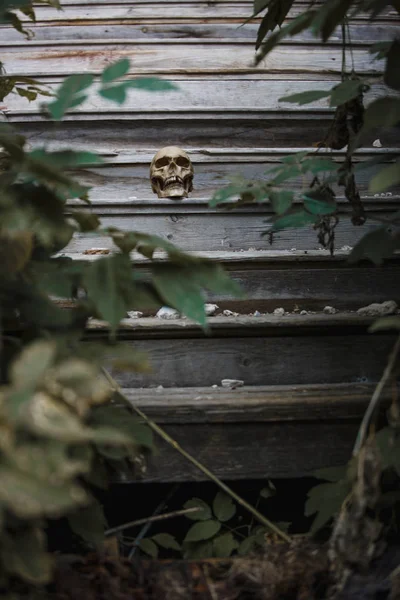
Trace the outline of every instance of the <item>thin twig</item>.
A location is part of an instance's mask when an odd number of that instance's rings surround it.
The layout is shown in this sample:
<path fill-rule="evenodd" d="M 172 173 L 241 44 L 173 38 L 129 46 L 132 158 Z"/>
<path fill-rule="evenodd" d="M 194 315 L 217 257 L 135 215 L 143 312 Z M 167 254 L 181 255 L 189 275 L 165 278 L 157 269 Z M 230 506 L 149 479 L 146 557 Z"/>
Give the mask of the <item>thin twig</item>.
<path fill-rule="evenodd" d="M 141 540 L 146 536 L 150 529 L 155 519 L 149 519 L 143 527 L 139 532 L 135 539 L 131 549 L 128 556 L 128 559 L 131 560 L 135 554 Z M 158 516 L 166 505 L 169 500 L 173 497 L 180 485 L 176 483 L 168 493 L 166 497 L 164 497 L 158 505 L 153 513 L 152 517 Z"/>
<path fill-rule="evenodd" d="M 159 515 L 155 515 L 145 518 L 140 519 L 123 524 L 110 529 L 106 530 L 104 535 L 107 537 L 115 534 L 125 530 L 129 528 L 145 524 L 172 518 L 178 516 L 180 516 L 199 511 L 201 507 L 191 507 L 193 508 L 183 509 Z"/>
<path fill-rule="evenodd" d="M 185 458 L 201 471 L 221 489 L 232 498 L 240 505 L 247 510 L 262 524 L 287 542 L 291 542 L 291 538 L 285 532 L 278 528 L 275 524 L 265 517 L 255 508 L 242 498 L 201 463 L 194 458 L 186 451 L 166 432 L 159 426 L 146 416 L 139 408 L 132 404 L 128 400 L 124 395 L 120 387 L 104 367 L 102 367 L 102 372 L 116 393 L 126 402 L 130 405 L 133 409 L 148 425 L 156 433 Z"/>
<path fill-rule="evenodd" d="M 353 456 L 357 455 L 361 448 L 365 440 L 370 424 L 371 419 L 380 400 L 383 390 L 390 378 L 394 369 L 400 348 L 400 335 L 399 335 L 389 356 L 388 362 L 381 378 L 376 387 L 361 423 L 353 451 Z"/>

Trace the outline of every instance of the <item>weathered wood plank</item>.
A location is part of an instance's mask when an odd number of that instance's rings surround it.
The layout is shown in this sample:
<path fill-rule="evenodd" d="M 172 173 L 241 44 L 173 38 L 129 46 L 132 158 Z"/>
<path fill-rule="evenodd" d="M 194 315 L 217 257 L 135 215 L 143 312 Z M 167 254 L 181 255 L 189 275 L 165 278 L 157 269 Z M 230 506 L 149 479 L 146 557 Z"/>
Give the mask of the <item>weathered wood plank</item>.
<path fill-rule="evenodd" d="M 381 376 L 394 340 L 394 335 L 385 335 L 369 338 L 365 335 L 347 333 L 338 335 L 333 331 L 323 336 L 323 330 L 313 335 L 285 335 L 284 330 L 275 330 L 279 337 L 265 335 L 261 326 L 257 337 L 244 337 L 243 329 L 235 329 L 236 336 L 227 338 L 217 337 L 214 328 L 212 337 L 206 339 L 186 336 L 182 339 L 172 339 L 172 330 L 168 334 L 170 339 L 137 339 L 131 342 L 123 342 L 148 353 L 153 370 L 152 374 L 112 372 L 121 387 L 128 388 L 156 386 L 173 387 L 206 387 L 219 384 L 223 378 L 240 379 L 247 385 L 301 385 L 317 383 L 338 383 L 377 382 Z M 138 331 L 130 333 L 131 337 L 137 337 Z M 150 331 L 142 332 L 149 338 Z"/>
<path fill-rule="evenodd" d="M 111 40 L 183 39 L 219 40 L 224 39 L 235 40 L 236 44 L 242 41 L 250 41 L 254 43 L 256 39 L 259 23 L 249 23 L 239 28 L 236 23 L 228 24 L 224 23 L 204 24 L 189 23 L 163 24 L 110 24 L 106 23 L 93 25 L 89 22 L 84 25 L 70 21 L 62 25 L 41 23 L 36 25 L 29 25 L 29 29 L 33 32 L 35 41 L 86 40 L 90 41 L 94 39 Z M 384 22 L 380 21 L 371 23 L 358 22 L 349 24 L 351 40 L 354 45 L 364 45 L 372 40 L 393 39 L 398 33 L 399 27 L 390 21 Z M 282 40 L 283 44 L 292 43 L 315 43 L 315 36 L 308 30 L 288 40 Z M 13 42 L 21 42 L 21 34 L 12 28 L 3 28 L 1 32 L 2 43 Z M 340 28 L 330 36 L 330 44 L 340 44 L 342 37 Z"/>
<path fill-rule="evenodd" d="M 138 2 L 131 6 L 129 0 L 103 3 L 96 3 L 96 8 L 84 3 L 66 5 L 63 11 L 47 6 L 35 6 L 37 21 L 56 21 L 61 22 L 71 20 L 85 21 L 116 20 L 132 21 L 141 20 L 148 22 L 193 21 L 207 19 L 226 21 L 234 21 L 240 24 L 252 15 L 252 5 L 248 2 L 165 2 L 161 3 L 155 2 Z M 292 18 L 304 11 L 304 4 L 296 2 L 289 13 L 288 17 Z M 398 20 L 398 13 L 393 9 L 382 12 L 381 18 Z M 366 19 L 370 16 L 365 13 L 358 15 L 358 19 Z"/>
<path fill-rule="evenodd" d="M 140 231 L 155 234 L 174 243 L 183 250 L 199 251 L 206 250 L 265 250 L 271 247 L 267 236 L 261 237 L 268 227 L 263 216 L 257 213 L 245 215 L 241 213 L 213 214 L 212 216 L 203 214 L 177 215 L 173 214 L 126 217 L 105 217 L 101 219 L 103 226 Z M 293 248 L 300 250 L 310 250 L 320 248 L 316 233 L 310 226 L 299 229 L 290 229 L 274 234 L 273 247 L 277 250 L 289 250 Z M 351 224 L 349 216 L 343 214 L 336 229 L 335 242 L 337 249 L 346 246 L 354 246 L 361 237 L 376 227 L 376 223 L 369 221 L 362 227 L 356 227 Z M 104 236 L 77 234 L 65 249 L 66 254 L 80 253 L 93 248 L 116 248 L 110 239 Z M 379 212 L 380 217 L 389 216 Z"/>
<path fill-rule="evenodd" d="M 131 90 L 123 107 L 106 100 L 97 93 L 98 85 L 94 86 L 89 90 L 87 100 L 70 113 L 83 113 L 138 112 L 143 113 L 156 112 L 181 113 L 218 112 L 234 111 L 239 113 L 245 111 L 258 111 L 264 113 L 271 111 L 290 113 L 328 112 L 333 114 L 333 110 L 329 108 L 329 100 L 324 99 L 309 105 L 294 107 L 293 104 L 279 101 L 282 97 L 295 93 L 300 93 L 311 89 L 327 91 L 337 84 L 332 79 L 320 82 L 308 81 L 305 73 L 304 81 L 258 80 L 223 80 L 203 79 L 194 81 L 168 79 L 180 89 L 159 94 L 138 90 Z M 42 103 L 49 101 L 41 96 L 31 103 L 17 95 L 8 95 L 2 103 L 8 114 L 40 112 Z M 377 84 L 366 95 L 366 105 L 377 98 L 387 94 L 388 90 L 385 85 Z M 50 91 L 56 91 L 62 80 L 53 81 L 44 79 L 43 81 Z M 232 50 L 232 57 L 237 52 Z"/>
<path fill-rule="evenodd" d="M 343 464 L 348 461 L 362 415 L 372 394 L 373 386 L 363 385 L 330 384 L 326 386 L 257 387 L 231 391 L 217 390 L 208 388 L 148 390 L 125 389 L 124 392 L 132 404 L 141 408 L 147 415 L 158 423 L 186 450 L 223 479 L 236 479 L 278 477 L 297 477 L 310 474 L 318 468 Z M 202 473 L 192 468 L 179 454 L 157 439 L 156 443 L 160 451 L 154 459 L 150 459 L 149 469 L 144 476 L 144 481 L 168 481 L 203 480 Z M 384 404 L 390 401 L 389 394 L 385 393 Z"/>
<path fill-rule="evenodd" d="M 187 388 L 137 389 L 127 388 L 122 390 L 131 405 L 138 407 L 159 424 L 175 424 L 184 425 L 188 424 L 276 422 L 283 423 L 301 421 L 302 423 L 315 421 L 324 422 L 335 420 L 348 421 L 362 418 L 376 386 L 369 384 L 340 384 L 292 386 L 263 386 L 243 387 L 231 390 L 220 387 L 216 388 Z M 382 405 L 388 404 L 391 399 L 391 391 L 386 389 L 382 397 Z"/>
<path fill-rule="evenodd" d="M 158 149 L 161 143 L 171 143 L 183 147 L 201 147 L 206 144 L 208 149 L 216 147 L 225 148 L 283 147 L 288 148 L 293 152 L 304 146 L 311 147 L 318 141 L 323 139 L 332 123 L 330 115 L 286 112 L 284 118 L 277 118 L 273 113 L 267 117 L 261 114 L 253 118 L 242 115 L 227 121 L 221 119 L 223 113 L 206 118 L 195 113 L 189 119 L 182 115 L 159 120 L 139 114 L 125 113 L 125 121 L 116 115 L 92 113 L 67 117 L 76 121 L 62 121 L 57 128 L 57 135 L 38 114 L 24 116 L 12 110 L 7 115 L 9 120 L 16 123 L 21 134 L 25 136 L 31 147 L 42 146 L 51 147 L 55 142 L 61 147 L 87 148 L 97 152 L 124 151 L 133 154 L 139 150 L 153 148 Z M 371 147 L 374 139 L 379 138 L 384 147 L 393 147 L 399 144 L 397 132 L 391 129 L 372 133 L 365 141 L 365 147 Z M 90 117 L 92 121 L 82 121 L 82 117 Z"/>
<path fill-rule="evenodd" d="M 72 174 L 77 176 L 82 183 L 93 187 L 90 193 L 90 197 L 95 203 L 130 201 L 146 198 L 153 197 L 150 187 L 149 174 L 150 160 L 137 163 L 136 160 L 126 164 L 114 165 L 110 163 L 103 166 L 86 168 L 81 171 Z M 194 162 L 195 172 L 193 198 L 207 198 L 212 197 L 215 191 L 228 184 L 233 176 L 240 174 L 249 179 L 259 180 L 266 178 L 265 172 L 269 166 L 279 162 L 279 157 L 274 161 L 269 162 L 266 157 L 262 157 L 257 161 L 243 161 L 225 158 L 225 161 L 215 162 L 215 158 L 205 155 L 202 162 Z M 381 168 L 376 166 L 367 172 L 363 170 L 357 173 L 357 181 L 362 195 L 368 195 L 367 191 L 370 178 Z M 294 178 L 291 182 L 291 188 L 298 189 L 302 184 L 301 180 Z"/>
<path fill-rule="evenodd" d="M 186 74 L 207 73 L 277 72 L 286 73 L 341 73 L 341 49 L 335 46 L 278 46 L 266 57 L 258 67 L 253 65 L 254 51 L 254 44 L 202 43 L 197 44 L 171 40 L 167 42 L 153 41 L 114 44 L 96 43 L 92 42 L 89 49 L 85 43 L 60 43 L 47 46 L 45 42 L 29 44 L 29 53 L 26 48 L 9 44 L 0 48 L 3 63 L 7 66 L 8 75 L 67 75 L 79 72 L 101 72 L 109 63 L 128 57 L 131 61 L 131 74 L 156 73 L 168 75 L 181 72 Z M 367 49 L 353 48 L 354 69 L 360 73 L 379 74 L 382 70 L 382 62 L 374 60 Z"/>
<path fill-rule="evenodd" d="M 165 425 L 166 432 L 194 457 L 221 479 L 226 480 L 279 478 L 295 478 L 312 475 L 318 469 L 326 467 L 341 466 L 347 463 L 350 458 L 359 425 L 359 421 L 340 423 L 306 423 L 302 424 L 254 423 L 197 424 L 184 426 L 178 425 Z M 161 440 L 157 439 L 156 444 L 159 451 L 156 456 L 150 457 L 148 470 L 143 477 L 144 482 L 166 482 L 199 481 L 206 479 L 203 474 Z"/>
<path fill-rule="evenodd" d="M 243 314 L 255 312 L 271 312 L 278 307 L 282 307 L 289 311 L 313 310 L 322 311 L 326 305 L 345 310 L 354 310 L 374 302 L 381 302 L 390 299 L 400 302 L 400 265 L 397 258 L 387 261 L 383 267 L 375 267 L 369 263 L 351 265 L 347 261 L 348 252 L 337 251 L 333 257 L 326 251 L 288 251 L 270 251 L 200 252 L 200 255 L 222 264 L 232 279 L 240 285 L 245 293 L 245 298 L 237 299 L 225 294 L 207 293 L 206 299 L 219 305 L 216 315 L 227 309 Z M 132 258 L 135 262 L 135 267 L 145 278 L 150 277 L 147 259 L 132 252 Z M 97 260 L 99 255 L 66 254 L 72 259 Z M 156 256 L 156 262 L 162 264 L 164 260 L 159 252 Z M 143 308 L 146 315 L 154 315 L 156 311 Z"/>

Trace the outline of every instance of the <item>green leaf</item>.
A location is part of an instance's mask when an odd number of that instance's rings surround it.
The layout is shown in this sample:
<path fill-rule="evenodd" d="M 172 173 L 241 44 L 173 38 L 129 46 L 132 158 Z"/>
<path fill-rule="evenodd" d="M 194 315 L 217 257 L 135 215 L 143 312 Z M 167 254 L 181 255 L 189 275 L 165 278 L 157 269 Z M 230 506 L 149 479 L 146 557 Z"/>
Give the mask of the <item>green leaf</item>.
<path fill-rule="evenodd" d="M 332 195 L 323 190 L 311 190 L 303 195 L 303 199 L 304 205 L 307 210 L 314 215 L 326 215 L 333 214 L 337 209 L 336 201 L 332 200 Z"/>
<path fill-rule="evenodd" d="M 128 256 L 120 254 L 116 254 L 99 259 L 93 262 L 86 271 L 83 277 L 83 284 L 88 294 L 88 298 L 93 304 L 100 317 L 107 321 L 110 325 L 112 331 L 115 331 L 120 321 L 125 315 L 129 307 L 129 303 L 133 295 L 134 289 L 130 261 Z"/>
<path fill-rule="evenodd" d="M 262 43 L 260 50 L 256 56 L 255 63 L 259 64 L 274 47 L 287 36 L 292 36 L 296 35 L 309 27 L 314 18 L 315 12 L 314 10 L 309 10 L 304 12 L 303 12 L 291 21 L 291 22 L 270 35 L 266 41 Z"/>
<path fill-rule="evenodd" d="M 257 34 L 256 51 L 260 46 L 267 33 L 274 30 L 276 26 L 281 26 L 293 4 L 294 0 L 271 0 L 268 4 L 268 9 L 266 14 L 262 20 Z"/>
<path fill-rule="evenodd" d="M 105 163 L 103 159 L 100 155 L 91 152 L 83 151 L 64 150 L 60 151 L 49 152 L 44 148 L 38 148 L 27 154 L 29 155 L 27 156 L 36 160 L 46 161 L 46 163 L 60 169 L 65 169 L 74 168 L 82 166 L 88 166 Z"/>
<path fill-rule="evenodd" d="M 45 584 L 50 580 L 52 572 L 52 561 L 50 556 L 46 550 L 46 538 L 42 530 L 38 527 L 30 527 L 20 531 L 15 531 L 11 534 L 2 535 L 2 546 L 1 550 L 2 560 L 6 571 L 15 575 L 32 584 Z"/>
<path fill-rule="evenodd" d="M 369 52 L 376 55 L 374 59 L 379 60 L 386 58 L 392 45 L 392 41 L 381 41 L 383 42 L 378 42 L 369 47 Z"/>
<path fill-rule="evenodd" d="M 261 490 L 260 492 L 260 496 L 265 499 L 268 499 L 272 497 L 276 496 L 276 488 L 272 481 L 268 480 L 268 485 Z"/>
<path fill-rule="evenodd" d="M 185 537 L 184 542 L 195 542 L 210 539 L 220 531 L 221 525 L 218 521 L 212 520 L 196 522 L 188 531 Z"/>
<path fill-rule="evenodd" d="M 20 388 L 29 387 L 34 387 L 53 363 L 56 353 L 56 345 L 53 341 L 43 340 L 38 340 L 25 347 L 16 360 L 11 366 L 9 375 L 14 385 Z"/>
<path fill-rule="evenodd" d="M 372 193 L 379 193 L 384 191 L 400 183 L 400 159 L 397 162 L 386 167 L 382 169 L 374 176 L 370 182 L 369 187 L 369 191 Z"/>
<path fill-rule="evenodd" d="M 153 558 L 157 558 L 158 556 L 158 548 L 154 541 L 149 538 L 145 538 L 141 540 L 140 541 L 138 545 L 141 550 L 145 553 Z"/>
<path fill-rule="evenodd" d="M 185 515 L 188 519 L 196 521 L 206 521 L 212 518 L 212 512 L 210 507 L 204 501 L 199 498 L 192 498 L 185 503 L 183 508 L 186 509 L 195 507 L 201 509 L 196 512 L 190 513 Z"/>
<path fill-rule="evenodd" d="M 309 104 L 330 96 L 332 91 L 314 90 L 310 91 L 302 92 L 288 96 L 279 98 L 279 102 L 284 102 L 293 103 L 297 104 L 301 106 L 307 104 Z"/>
<path fill-rule="evenodd" d="M 28 474 L 20 472 L 14 467 L 10 468 L 4 465 L 0 465 L 0 504 L 6 507 L 13 514 L 22 519 L 30 519 L 48 517 L 61 517 L 68 511 L 88 503 L 88 496 L 83 488 L 73 483 L 51 485 Z"/>
<path fill-rule="evenodd" d="M 242 293 L 240 288 L 227 274 L 219 264 L 203 261 L 199 261 L 192 266 L 184 267 L 166 265 L 154 266 L 153 271 L 153 282 L 156 289 L 167 305 L 173 307 L 190 318 L 198 322 L 205 328 L 207 322 L 204 307 L 203 289 L 207 288 L 218 293 L 226 293 L 236 296 Z"/>
<path fill-rule="evenodd" d="M 362 133 L 372 128 L 381 127 L 390 127 L 394 126 L 400 122 L 400 98 L 385 96 L 387 97 L 380 98 L 372 102 L 365 111 L 364 116 L 364 125 L 362 131 Z"/>
<path fill-rule="evenodd" d="M 78 224 L 81 232 L 90 232 L 95 231 L 99 227 L 101 223 L 99 218 L 96 214 L 83 211 L 78 211 L 76 210 L 71 213 L 71 218 L 75 220 Z"/>
<path fill-rule="evenodd" d="M 168 81 L 155 77 L 151 77 L 147 78 L 139 78 L 122 82 L 116 85 L 103 87 L 98 91 L 100 95 L 107 99 L 115 102 L 121 105 L 125 100 L 129 89 L 136 89 L 154 92 L 163 92 L 174 91 L 178 89 L 175 85 Z"/>
<path fill-rule="evenodd" d="M 349 492 L 351 487 L 349 482 L 345 481 L 321 484 L 312 488 L 309 492 L 305 507 L 305 516 L 309 516 L 317 512 L 317 515 L 311 527 L 311 533 L 314 533 L 321 528 L 332 518 L 338 513 L 344 500 Z"/>
<path fill-rule="evenodd" d="M 348 258 L 349 263 L 354 263 L 367 258 L 377 265 L 381 265 L 385 258 L 391 257 L 397 246 L 396 240 L 383 226 L 367 233 L 363 237 L 356 245 L 351 252 Z"/>
<path fill-rule="evenodd" d="M 88 506 L 81 508 L 77 511 L 67 516 L 69 524 L 72 530 L 90 544 L 91 544 L 98 548 L 104 540 L 104 533 L 106 525 L 106 521 L 103 509 L 99 502 L 95 501 Z"/>
<path fill-rule="evenodd" d="M 109 83 L 125 75 L 129 72 L 130 66 L 130 62 L 128 58 L 123 58 L 104 69 L 101 76 L 101 81 L 104 83 Z"/>
<path fill-rule="evenodd" d="M 205 542 L 191 543 L 184 544 L 183 559 L 202 559 L 211 558 L 213 555 L 213 545 L 211 540 Z"/>
<path fill-rule="evenodd" d="M 145 424 L 139 421 L 131 412 L 128 408 L 110 405 L 98 406 L 92 409 L 88 423 L 92 427 L 99 428 L 110 427 L 124 435 L 132 442 L 150 449 L 154 447 L 152 432 L 150 428 Z"/>
<path fill-rule="evenodd" d="M 257 536 L 255 535 L 250 535 L 240 543 L 238 550 L 238 554 L 241 556 L 245 556 L 246 555 L 252 550 L 257 543 Z"/>
<path fill-rule="evenodd" d="M 384 75 L 384 80 L 385 84 L 395 90 L 400 91 L 400 39 L 394 39 L 390 47 L 387 57 L 386 67 Z"/>
<path fill-rule="evenodd" d="M 175 537 L 170 534 L 166 533 L 160 533 L 152 536 L 152 540 L 157 544 L 163 548 L 168 549 L 179 551 L 181 550 L 180 544 L 176 541 Z"/>
<path fill-rule="evenodd" d="M 169 81 L 156 77 L 142 77 L 134 79 L 129 81 L 130 87 L 147 91 L 158 92 L 176 91 L 180 88 Z"/>
<path fill-rule="evenodd" d="M 270 231 L 277 231 L 289 228 L 303 227 L 304 226 L 316 222 L 318 216 L 309 213 L 303 210 L 298 210 L 287 215 L 280 217 L 272 222 L 272 226 Z"/>
<path fill-rule="evenodd" d="M 333 107 L 344 104 L 355 98 L 359 96 L 360 92 L 366 88 L 365 84 L 361 81 L 357 79 L 350 79 L 341 83 L 333 88 L 331 92 L 330 106 Z"/>
<path fill-rule="evenodd" d="M 213 555 L 218 558 L 226 558 L 230 557 L 233 551 L 239 548 L 239 543 L 235 539 L 231 532 L 227 532 L 213 539 Z"/>
<path fill-rule="evenodd" d="M 400 330 L 400 316 L 390 316 L 384 317 L 379 319 L 372 324 L 369 329 L 369 332 L 373 333 L 379 331 L 396 330 Z"/>
<path fill-rule="evenodd" d="M 276 214 L 280 215 L 286 212 L 292 206 L 294 199 L 294 192 L 287 190 L 280 190 L 271 192 L 270 197 L 271 204 L 273 209 Z"/>
<path fill-rule="evenodd" d="M 332 482 L 336 482 L 345 478 L 347 471 L 347 465 L 339 467 L 332 467 L 324 468 L 314 471 L 313 475 L 317 478 L 326 480 Z"/>
<path fill-rule="evenodd" d="M 61 120 L 64 115 L 68 110 L 81 104 L 86 100 L 87 96 L 81 93 L 93 84 L 94 80 L 94 76 L 89 74 L 80 74 L 70 76 L 65 80 L 57 91 L 57 99 L 46 106 L 53 119 L 57 120 Z"/>
<path fill-rule="evenodd" d="M 323 172 L 329 172 L 338 170 L 338 165 L 332 159 L 315 157 L 309 157 L 301 162 L 303 173 L 310 172 L 313 174 L 317 174 Z"/>
<path fill-rule="evenodd" d="M 36 100 L 38 93 L 35 91 L 23 88 L 17 87 L 15 89 L 19 96 L 27 98 L 30 102 Z"/>
<path fill-rule="evenodd" d="M 128 82 L 124 82 L 117 85 L 106 87 L 104 87 L 99 90 L 99 94 L 106 99 L 117 103 L 118 104 L 122 104 L 125 102 L 127 95 L 127 91 L 129 88 Z"/>
<path fill-rule="evenodd" d="M 213 502 L 213 511 L 216 518 L 221 522 L 225 522 L 231 519 L 236 513 L 236 506 L 233 501 L 231 497 L 223 492 L 219 491 L 216 495 Z"/>

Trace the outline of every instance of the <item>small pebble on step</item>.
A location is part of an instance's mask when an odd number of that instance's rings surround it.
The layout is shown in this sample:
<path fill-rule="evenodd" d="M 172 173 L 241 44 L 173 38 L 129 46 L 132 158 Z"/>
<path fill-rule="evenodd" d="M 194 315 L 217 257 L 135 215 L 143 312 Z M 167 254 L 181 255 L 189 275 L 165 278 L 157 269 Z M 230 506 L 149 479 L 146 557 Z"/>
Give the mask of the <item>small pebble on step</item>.
<path fill-rule="evenodd" d="M 143 317 L 143 312 L 137 311 L 128 311 L 127 315 L 128 313 L 129 318 L 136 319 Z"/>
<path fill-rule="evenodd" d="M 276 316 L 284 316 L 286 313 L 285 309 L 283 307 L 279 307 L 274 310 L 273 313 Z"/>
<path fill-rule="evenodd" d="M 258 317 L 262 316 L 261 315 L 261 314 L 257 309 L 253 314 L 253 316 Z"/>
<path fill-rule="evenodd" d="M 239 316 L 239 313 L 237 313 L 227 309 L 226 308 L 223 312 L 223 315 L 226 316 Z"/>
<path fill-rule="evenodd" d="M 338 311 L 334 307 L 330 306 L 325 306 L 323 310 L 324 313 L 327 314 L 336 314 Z"/>
<path fill-rule="evenodd" d="M 308 311 L 304 310 L 302 310 L 301 312 L 300 310 L 300 315 L 303 315 L 304 316 L 309 314 Z"/>
<path fill-rule="evenodd" d="M 207 303 L 204 305 L 204 309 L 207 316 L 213 316 L 219 307 L 217 306 L 219 305 Z"/>
<path fill-rule="evenodd" d="M 169 320 L 174 319 L 179 319 L 180 317 L 180 313 L 175 309 L 169 307 L 163 306 L 165 307 L 160 308 L 156 315 L 158 318 L 163 319 Z"/>
<path fill-rule="evenodd" d="M 227 388 L 234 389 L 237 387 L 241 387 L 244 385 L 244 381 L 242 380 L 228 379 L 223 379 L 221 382 L 222 387 Z"/>
<path fill-rule="evenodd" d="M 211 387 L 215 389 L 219 387 L 218 386 L 217 384 L 213 384 Z"/>
<path fill-rule="evenodd" d="M 380 303 L 373 303 L 367 306 L 361 308 L 357 310 L 357 314 L 364 316 L 384 316 L 394 314 L 396 313 L 398 307 L 396 301 L 391 300 Z"/>

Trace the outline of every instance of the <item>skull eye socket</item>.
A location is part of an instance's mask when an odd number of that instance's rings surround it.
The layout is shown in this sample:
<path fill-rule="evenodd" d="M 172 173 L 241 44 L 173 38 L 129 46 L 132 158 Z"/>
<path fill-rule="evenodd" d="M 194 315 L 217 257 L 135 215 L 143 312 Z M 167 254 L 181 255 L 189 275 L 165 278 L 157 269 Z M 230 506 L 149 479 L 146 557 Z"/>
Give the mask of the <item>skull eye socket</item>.
<path fill-rule="evenodd" d="M 187 158 L 182 156 L 183 157 L 177 157 L 175 161 L 177 165 L 178 166 L 184 168 L 189 168 L 190 166 L 190 162 Z"/>
<path fill-rule="evenodd" d="M 162 157 L 155 161 L 155 166 L 157 169 L 162 168 L 168 165 L 170 161 L 168 157 Z"/>

